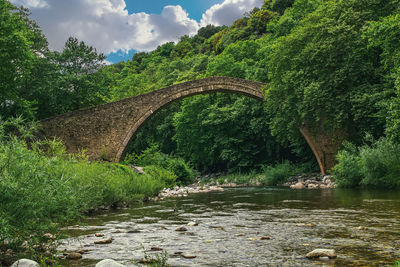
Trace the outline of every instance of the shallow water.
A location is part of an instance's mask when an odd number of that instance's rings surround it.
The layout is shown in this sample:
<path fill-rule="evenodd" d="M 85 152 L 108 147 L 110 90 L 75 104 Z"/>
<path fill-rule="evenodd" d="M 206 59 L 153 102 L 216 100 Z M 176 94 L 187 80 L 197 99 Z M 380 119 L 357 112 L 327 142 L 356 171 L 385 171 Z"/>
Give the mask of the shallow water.
<path fill-rule="evenodd" d="M 172 266 L 384 266 L 393 264 L 400 256 L 400 196 L 399 192 L 342 190 L 293 190 L 285 188 L 247 188 L 228 188 L 223 192 L 215 192 L 191 195 L 187 198 L 169 199 L 153 203 L 148 203 L 90 218 L 84 221 L 85 226 L 71 227 L 63 232 L 71 237 L 62 241 L 58 250 L 75 251 L 83 248 L 89 250 L 81 260 L 64 262 L 65 266 L 94 266 L 96 262 L 106 258 L 111 258 L 127 266 L 138 266 L 137 262 L 146 254 L 153 257 L 161 252 L 150 251 L 150 247 L 160 247 L 168 253 L 168 263 Z M 339 257 L 333 260 L 307 260 L 305 254 L 317 248 L 335 249 Z M 114 239 L 111 244 L 97 245 L 94 241 L 109 237 Z M 180 251 L 185 255 L 193 255 L 197 258 L 187 259 L 175 253 Z M 189 230 L 183 233 L 174 230 L 183 225 Z M 105 238 L 95 237 L 93 233 L 105 233 Z M 186 226 L 187 222 L 197 222 L 199 226 Z M 271 239 L 260 240 L 261 236 L 267 236 Z M 356 230 L 360 226 L 365 226 L 366 230 Z"/>

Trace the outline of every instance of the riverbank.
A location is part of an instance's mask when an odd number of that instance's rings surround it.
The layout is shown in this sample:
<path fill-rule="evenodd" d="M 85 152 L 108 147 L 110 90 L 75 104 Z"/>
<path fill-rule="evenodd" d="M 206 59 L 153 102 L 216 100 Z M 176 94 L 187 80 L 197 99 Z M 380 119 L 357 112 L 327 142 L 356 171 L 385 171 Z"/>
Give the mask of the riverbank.
<path fill-rule="evenodd" d="M 217 191 L 222 192 L 224 188 L 239 187 L 253 187 L 266 186 L 265 181 L 266 179 L 264 174 L 250 174 L 246 175 L 234 174 L 227 175 L 221 174 L 209 174 L 198 178 L 197 177 L 197 182 L 193 184 L 185 186 L 176 186 L 172 188 L 165 188 L 160 191 L 158 195 L 149 199 L 151 201 L 158 201 L 167 198 L 173 198 L 186 197 L 191 194 L 206 193 Z M 329 175 L 322 175 L 314 173 L 315 174 L 301 175 L 301 174 L 294 176 L 288 177 L 286 182 L 277 186 L 288 187 L 292 189 L 329 189 L 336 188 L 333 177 Z"/>
<path fill-rule="evenodd" d="M 58 234 L 60 227 L 79 220 L 86 215 L 95 213 L 102 210 L 143 201 L 158 194 L 172 179 L 176 179 L 175 175 L 169 171 L 161 168 L 148 168 L 145 174 L 139 174 L 127 166 L 120 164 L 101 162 L 91 162 L 83 155 L 71 155 L 66 152 L 64 146 L 58 141 L 49 141 L 31 142 L 29 148 L 26 142 L 14 137 L 0 136 L 0 266 L 8 266 L 17 259 L 28 257 L 39 262 L 49 260 L 54 253 L 54 240 L 59 238 Z"/>

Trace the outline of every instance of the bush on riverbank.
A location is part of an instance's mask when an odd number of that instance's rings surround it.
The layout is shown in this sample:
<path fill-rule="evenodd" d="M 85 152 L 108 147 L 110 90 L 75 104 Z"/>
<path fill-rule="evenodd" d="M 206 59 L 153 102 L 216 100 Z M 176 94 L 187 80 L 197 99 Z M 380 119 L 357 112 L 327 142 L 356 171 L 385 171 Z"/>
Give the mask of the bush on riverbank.
<path fill-rule="evenodd" d="M 355 187 L 359 186 L 375 188 L 400 188 L 400 145 L 392 142 L 386 138 L 382 138 L 377 141 L 372 141 L 370 145 L 364 145 L 357 148 L 353 144 L 346 143 L 343 150 L 339 151 L 337 158 L 338 164 L 333 168 L 332 173 L 338 186 L 345 187 Z"/>
<path fill-rule="evenodd" d="M 172 172 L 176 177 L 176 183 L 172 181 L 172 179 L 170 176 L 170 187 L 176 184 L 181 185 L 187 185 L 194 182 L 194 179 L 197 173 L 181 158 L 172 156 L 162 153 L 159 149 L 157 145 L 153 145 L 145 150 L 140 155 L 130 154 L 125 157 L 124 162 L 126 164 L 133 164 L 139 166 L 156 166 L 165 170 Z M 149 168 L 153 170 L 155 168 Z"/>
<path fill-rule="evenodd" d="M 0 122 L 0 266 L 3 262 L 4 251 L 9 248 L 19 252 L 22 243 L 26 240 L 29 246 L 43 242 L 43 233 L 54 231 L 61 225 L 78 218 L 85 212 L 89 212 L 103 206 L 111 206 L 141 200 L 145 197 L 155 195 L 170 182 L 168 176 L 160 175 L 150 171 L 143 175 L 137 174 L 128 167 L 120 164 L 115 164 L 94 162 L 90 163 L 84 156 L 74 156 L 66 153 L 64 146 L 58 141 L 31 141 L 28 145 L 24 138 L 31 137 L 36 127 L 22 127 L 18 120 L 10 120 L 5 122 Z"/>

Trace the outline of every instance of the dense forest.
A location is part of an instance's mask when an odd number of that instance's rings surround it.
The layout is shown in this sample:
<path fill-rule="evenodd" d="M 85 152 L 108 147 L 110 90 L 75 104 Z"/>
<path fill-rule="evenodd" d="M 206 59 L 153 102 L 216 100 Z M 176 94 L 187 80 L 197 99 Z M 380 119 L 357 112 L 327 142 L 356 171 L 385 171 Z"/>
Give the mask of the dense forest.
<path fill-rule="evenodd" d="M 346 141 L 337 156 L 337 164 L 332 171 L 339 186 L 400 187 L 400 0 L 266 0 L 261 8 L 255 8 L 229 26 L 208 26 L 201 28 L 195 36 L 182 36 L 177 43 L 164 43 L 153 51 L 136 53 L 131 60 L 106 66 L 104 62 L 106 57 L 94 48 L 72 37 L 67 40 L 63 51 L 51 51 L 39 26 L 29 18 L 29 10 L 14 6 L 5 0 L 0 0 L 0 176 L 0 203 L 10 203 L 7 208 L 0 210 L 0 241 L 15 235 L 15 229 L 25 228 L 27 233 L 41 229 L 43 224 L 22 225 L 21 217 L 29 221 L 39 217 L 51 222 L 64 220 L 103 204 L 132 200 L 128 194 L 151 195 L 164 186 L 189 183 L 197 171 L 203 173 L 223 171 L 232 173 L 261 170 L 267 166 L 290 162 L 304 171 L 318 171 L 313 154 L 298 129 L 305 124 L 314 132 L 344 129 L 347 134 Z M 39 120 L 70 111 L 145 93 L 175 84 L 209 76 L 230 76 L 267 83 L 264 103 L 247 97 L 220 93 L 190 97 L 170 105 L 151 118 L 130 143 L 129 153 L 124 164 L 152 165 L 146 178 L 135 175 L 124 165 L 89 162 L 84 155 L 68 155 L 58 140 L 35 140 L 35 129 L 41 125 Z M 43 198 L 54 185 L 55 178 L 63 179 L 68 176 L 74 178 L 63 184 L 64 193 L 55 190 L 53 198 Z M 21 196 L 40 186 L 42 190 L 24 203 Z M 152 180 L 148 188 L 137 189 L 139 179 Z M 84 194 L 81 189 L 83 179 L 90 180 L 84 189 L 92 193 Z M 67 215 L 61 215 L 60 206 L 71 207 Z M 107 184 L 112 185 L 106 195 L 100 187 Z M 101 184 L 93 180 L 92 175 L 103 177 Z M 33 209 L 37 214 L 16 212 Z M 25 190 L 19 190 L 21 184 L 31 185 Z M 122 180 L 124 175 L 130 175 L 131 180 Z"/>

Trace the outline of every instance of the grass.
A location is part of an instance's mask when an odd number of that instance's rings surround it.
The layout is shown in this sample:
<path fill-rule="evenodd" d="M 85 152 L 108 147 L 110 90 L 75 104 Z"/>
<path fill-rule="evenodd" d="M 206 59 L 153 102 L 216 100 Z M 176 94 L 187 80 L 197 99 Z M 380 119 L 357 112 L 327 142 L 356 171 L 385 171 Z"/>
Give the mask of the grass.
<path fill-rule="evenodd" d="M 30 141 L 29 146 L 24 137 L 31 137 L 32 127 L 20 128 L 17 123 L 3 122 L 0 126 L 0 265 L 8 265 L 13 258 L 27 253 L 40 263 L 41 253 L 48 249 L 43 245 L 50 242 L 43 234 L 48 233 L 55 233 L 59 227 L 101 207 L 124 205 L 134 202 L 141 201 L 146 197 L 153 196 L 170 183 L 170 179 L 174 174 L 167 170 L 157 168 L 145 174 L 138 174 L 125 165 L 108 163 L 90 162 L 82 155 L 71 155 L 67 153 L 64 146 L 58 141 Z M 12 249 L 12 255 L 6 255 L 6 251 Z M 10 131 L 14 134 L 5 134 Z M 24 246 L 24 241 L 29 241 Z"/>
<path fill-rule="evenodd" d="M 382 138 L 376 141 L 374 140 L 369 140 L 369 144 L 364 144 L 363 146 L 357 147 L 349 143 L 345 144 L 344 149 L 338 152 L 337 159 L 338 163 L 332 170 L 333 175 L 337 184 L 342 187 L 355 187 L 380 188 L 391 189 L 400 188 L 400 145 L 392 142 L 386 138 Z"/>

